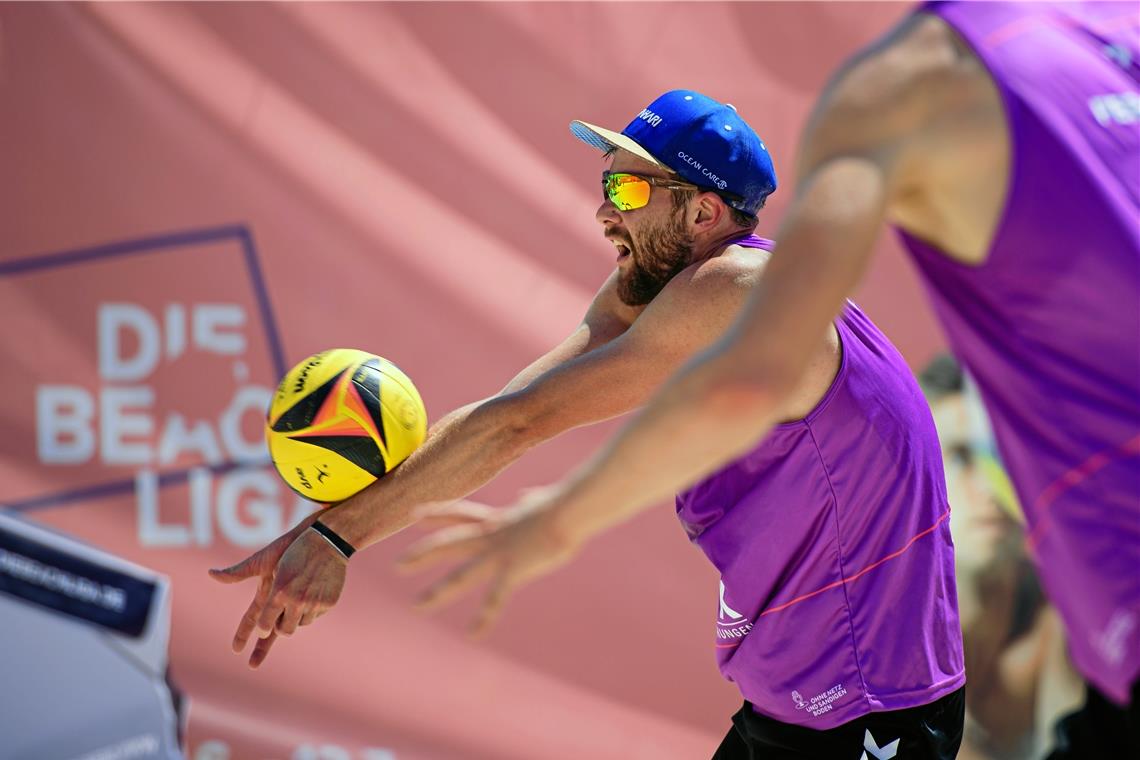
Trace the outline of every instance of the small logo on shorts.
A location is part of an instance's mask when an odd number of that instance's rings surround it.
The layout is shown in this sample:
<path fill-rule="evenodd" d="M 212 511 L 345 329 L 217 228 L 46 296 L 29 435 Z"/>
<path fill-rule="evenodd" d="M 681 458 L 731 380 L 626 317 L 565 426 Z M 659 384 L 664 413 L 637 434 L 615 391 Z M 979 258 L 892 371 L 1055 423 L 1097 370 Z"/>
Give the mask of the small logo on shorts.
<path fill-rule="evenodd" d="M 861 756 L 861 760 L 869 760 L 867 752 L 873 758 L 877 760 L 889 760 L 896 757 L 901 738 L 879 747 L 869 730 L 870 729 L 866 729 L 864 739 L 864 748 L 865 750 Z"/>
<path fill-rule="evenodd" d="M 791 695 L 792 699 L 796 706 L 796 709 L 805 709 L 806 703 L 803 697 L 799 692 L 794 690 Z"/>

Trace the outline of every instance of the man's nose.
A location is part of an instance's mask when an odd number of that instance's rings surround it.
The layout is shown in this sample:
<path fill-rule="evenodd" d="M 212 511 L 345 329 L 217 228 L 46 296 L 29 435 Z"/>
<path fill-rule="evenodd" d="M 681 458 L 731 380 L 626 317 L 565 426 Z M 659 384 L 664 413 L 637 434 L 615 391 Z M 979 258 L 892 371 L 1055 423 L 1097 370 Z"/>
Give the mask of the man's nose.
<path fill-rule="evenodd" d="M 595 214 L 596 220 L 606 228 L 619 223 L 621 220 L 620 213 L 613 203 L 606 199 L 601 204 L 598 208 Z"/>

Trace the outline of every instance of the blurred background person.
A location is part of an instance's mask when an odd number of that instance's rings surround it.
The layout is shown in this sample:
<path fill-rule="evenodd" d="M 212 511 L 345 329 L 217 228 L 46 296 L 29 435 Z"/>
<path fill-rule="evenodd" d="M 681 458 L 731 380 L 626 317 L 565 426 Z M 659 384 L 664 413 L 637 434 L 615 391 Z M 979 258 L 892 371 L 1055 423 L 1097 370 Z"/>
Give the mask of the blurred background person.
<path fill-rule="evenodd" d="M 1084 688 L 1066 656 L 1064 631 L 1058 615 L 1045 598 L 1025 547 L 1024 526 L 1009 479 L 997 457 L 990 427 L 975 389 L 953 355 L 939 354 L 922 370 L 918 380 L 931 406 L 943 454 L 951 513 L 950 527 L 954 542 L 959 604 L 968 677 L 966 730 L 959 758 L 966 760 L 1027 760 L 1041 756 L 1051 742 L 1051 726 L 1059 716 L 1079 706 Z"/>

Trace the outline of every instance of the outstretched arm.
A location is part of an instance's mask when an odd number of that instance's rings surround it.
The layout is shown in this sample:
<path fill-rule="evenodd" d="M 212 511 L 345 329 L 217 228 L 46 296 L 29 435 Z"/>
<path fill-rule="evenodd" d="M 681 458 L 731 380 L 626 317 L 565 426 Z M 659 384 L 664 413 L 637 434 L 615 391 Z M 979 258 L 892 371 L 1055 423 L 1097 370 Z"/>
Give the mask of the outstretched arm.
<path fill-rule="evenodd" d="M 235 565 L 209 571 L 214 579 L 227 584 L 258 577 L 258 590 L 238 625 L 231 647 L 240 654 L 256 630 L 259 638 L 248 662 L 255 668 L 265 659 L 278 634 L 291 635 L 297 626 L 310 623 L 337 603 L 344 580 L 343 559 L 322 540 L 315 540 L 307 528 L 320 516 L 359 548 L 399 531 L 413 521 L 407 496 L 415 490 L 417 482 L 426 483 L 421 500 L 439 500 L 475 489 L 524 451 L 527 430 L 506 417 L 508 406 L 495 403 L 499 398 L 519 393 L 543 373 L 605 344 L 625 331 L 637 315 L 617 299 L 615 281 L 610 277 L 595 296 L 582 322 L 564 341 L 523 370 L 497 395 L 450 412 L 434 424 L 424 443 L 402 465 L 353 498 L 333 507 L 316 510 L 285 534 Z M 304 567 L 308 575 L 304 582 L 291 575 L 294 586 L 304 585 L 309 604 L 305 613 L 262 623 L 271 599 L 289 579 L 279 577 L 278 568 L 287 553 L 290 560 L 286 565 Z M 433 478 L 433 473 L 460 472 L 460 476 Z M 473 462 L 473 468 L 463 473 L 460 463 Z"/>
<path fill-rule="evenodd" d="M 613 279 L 604 287 L 582 328 L 557 350 L 532 365 L 497 396 L 455 411 L 435 427 L 427 442 L 402 465 L 353 498 L 321 513 L 320 520 L 358 548 L 370 545 L 413 522 L 412 508 L 421 503 L 453 500 L 475 490 L 534 445 L 574 427 L 619 415 L 641 405 L 655 388 L 697 350 L 706 346 L 727 326 L 743 302 L 751 276 L 736 264 L 717 261 L 704 264 L 701 276 L 683 272 L 627 329 L 621 305 L 608 303 L 616 296 Z M 213 573 L 218 580 L 230 582 L 257 575 L 263 581 L 235 636 L 234 649 L 241 652 L 254 630 L 260 640 L 250 661 L 255 667 L 263 660 L 276 635 L 289 635 L 326 612 L 337 602 L 345 579 L 345 560 L 314 531 L 302 530 L 291 543 L 276 542 L 262 552 L 279 551 L 279 560 L 264 558 Z"/>

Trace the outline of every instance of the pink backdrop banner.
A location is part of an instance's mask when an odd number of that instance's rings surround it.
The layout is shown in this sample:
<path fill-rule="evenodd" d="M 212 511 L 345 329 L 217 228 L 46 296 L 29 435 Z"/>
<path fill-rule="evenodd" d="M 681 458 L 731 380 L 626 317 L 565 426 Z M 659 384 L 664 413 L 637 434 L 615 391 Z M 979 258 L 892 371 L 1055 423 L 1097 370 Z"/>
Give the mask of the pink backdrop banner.
<path fill-rule="evenodd" d="M 417 383 L 432 418 L 500 389 L 514 373 L 573 330 L 613 260 L 594 218 L 601 160 L 567 132 L 573 118 L 620 128 L 661 91 L 685 86 L 734 104 L 770 147 L 783 183 L 761 218 L 760 233 L 773 234 L 792 189 L 792 156 L 809 108 L 831 69 L 909 10 L 898 4 L 684 3 L 110 4 L 0 5 L 0 342 L 4 354 L 0 467 L 2 505 L 168 575 L 173 583 L 172 675 L 192 700 L 188 755 L 203 758 L 511 759 L 546 758 L 693 758 L 711 755 L 740 697 L 716 672 L 711 641 L 717 606 L 716 575 L 686 540 L 667 505 L 600 539 L 572 567 L 519 593 L 488 640 L 465 639 L 466 606 L 426 618 L 409 607 L 422 581 L 397 577 L 391 562 L 412 537 L 401 535 L 354 558 L 345 594 L 333 613 L 277 647 L 259 672 L 229 652 L 229 640 L 254 588 L 217 586 L 205 568 L 232 563 L 275 536 L 309 510 L 266 466 L 260 419 L 281 371 L 316 350 L 344 346 L 369 350 L 396 361 Z M 894 239 L 885 239 L 857 298 L 917 367 L 942 344 Z M 570 433 L 530 454 L 479 495 L 493 504 L 560 476 L 603 441 L 613 425 Z"/>

